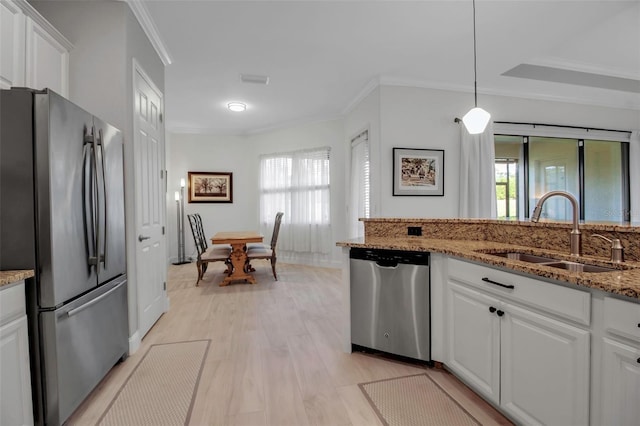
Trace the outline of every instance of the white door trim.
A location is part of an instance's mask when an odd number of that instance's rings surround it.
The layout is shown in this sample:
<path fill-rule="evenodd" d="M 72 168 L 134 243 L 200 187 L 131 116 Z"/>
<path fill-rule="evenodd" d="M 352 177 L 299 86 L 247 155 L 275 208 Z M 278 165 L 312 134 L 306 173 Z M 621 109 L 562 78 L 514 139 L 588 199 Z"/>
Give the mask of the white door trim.
<path fill-rule="evenodd" d="M 130 232 L 128 232 L 129 242 L 128 246 L 129 282 L 130 309 L 129 313 L 130 321 L 135 321 L 135 327 L 129 338 L 130 354 L 134 353 L 139 347 L 144 336 L 140 328 L 142 309 L 140 295 L 140 289 L 137 282 L 138 266 L 137 252 L 136 248 L 138 243 L 137 236 L 138 218 L 135 209 L 135 201 L 137 186 L 135 171 L 139 166 L 139 155 L 136 155 L 138 134 L 140 130 L 138 121 L 136 117 L 136 95 L 138 88 L 136 84 L 136 76 L 140 76 L 151 89 L 161 95 L 161 114 L 164 115 L 164 95 L 135 58 L 132 58 L 132 96 L 133 106 L 132 110 L 133 138 L 131 151 L 134 164 L 130 169 L 131 177 L 131 188 L 133 195 L 130 200 L 131 208 Z M 164 192 L 166 198 L 166 163 L 165 152 L 162 152 L 162 167 L 165 185 Z M 164 313 L 169 309 L 169 301 L 165 289 L 164 294 Z M 166 228 L 166 212 L 164 212 L 164 225 Z M 166 252 L 166 233 L 164 247 Z M 131 299 L 135 301 L 131 307 Z M 164 276 L 166 282 L 166 270 Z M 162 131 L 164 134 L 164 123 Z"/>

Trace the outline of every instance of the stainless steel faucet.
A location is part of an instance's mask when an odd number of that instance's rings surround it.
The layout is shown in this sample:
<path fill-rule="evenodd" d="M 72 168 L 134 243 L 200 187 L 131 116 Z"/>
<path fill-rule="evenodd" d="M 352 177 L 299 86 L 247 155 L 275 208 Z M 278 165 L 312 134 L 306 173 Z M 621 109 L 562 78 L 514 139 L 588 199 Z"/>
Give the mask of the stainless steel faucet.
<path fill-rule="evenodd" d="M 573 213 L 573 228 L 570 234 L 570 254 L 573 256 L 581 256 L 582 252 L 581 239 L 581 233 L 578 226 L 579 218 L 579 209 L 577 199 L 570 193 L 563 191 L 550 191 L 542 196 L 535 207 L 531 219 L 532 222 L 538 222 L 541 214 L 543 203 L 549 198 L 553 196 L 562 196 L 566 198 L 571 202 Z"/>

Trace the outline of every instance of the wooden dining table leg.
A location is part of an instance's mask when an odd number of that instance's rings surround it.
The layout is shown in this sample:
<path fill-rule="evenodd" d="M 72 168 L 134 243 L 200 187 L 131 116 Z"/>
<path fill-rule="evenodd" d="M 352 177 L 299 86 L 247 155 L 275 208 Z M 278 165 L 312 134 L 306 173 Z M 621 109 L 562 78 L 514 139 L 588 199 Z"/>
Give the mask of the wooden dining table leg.
<path fill-rule="evenodd" d="M 232 251 L 230 255 L 231 266 L 232 270 L 230 275 L 225 278 L 220 284 L 220 286 L 227 286 L 230 282 L 238 280 L 245 280 L 252 284 L 256 283 L 255 277 L 245 271 L 245 264 L 247 260 L 246 248 L 244 242 L 240 242 L 238 243 L 231 243 Z"/>

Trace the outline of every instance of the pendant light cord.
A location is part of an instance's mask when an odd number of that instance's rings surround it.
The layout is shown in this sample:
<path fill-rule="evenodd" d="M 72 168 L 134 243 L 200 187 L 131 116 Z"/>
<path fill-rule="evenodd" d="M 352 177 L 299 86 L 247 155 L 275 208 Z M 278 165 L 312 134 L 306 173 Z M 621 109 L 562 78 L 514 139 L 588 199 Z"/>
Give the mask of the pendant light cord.
<path fill-rule="evenodd" d="M 474 52 L 474 89 L 475 103 L 475 107 L 477 107 L 477 64 L 476 41 L 476 15 L 475 0 L 473 0 L 473 30 Z"/>

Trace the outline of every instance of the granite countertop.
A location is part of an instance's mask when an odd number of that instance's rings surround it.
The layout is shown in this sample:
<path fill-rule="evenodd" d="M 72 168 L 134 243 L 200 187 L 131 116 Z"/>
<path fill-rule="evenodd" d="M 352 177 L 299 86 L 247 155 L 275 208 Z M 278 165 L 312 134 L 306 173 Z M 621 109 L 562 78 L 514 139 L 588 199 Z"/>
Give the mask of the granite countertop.
<path fill-rule="evenodd" d="M 551 257 L 562 260 L 575 261 L 568 253 L 550 250 L 543 250 L 532 247 L 486 241 L 434 239 L 410 237 L 369 237 L 365 239 L 354 239 L 336 243 L 338 246 L 383 249 L 422 251 L 436 252 L 465 259 L 550 279 L 570 283 L 577 286 L 591 288 L 640 300 L 640 262 L 625 262 L 621 264 L 614 264 L 597 257 L 582 256 L 579 262 L 593 265 L 617 268 L 617 270 L 609 272 L 573 272 L 553 267 L 495 256 L 489 253 L 512 251 Z"/>
<path fill-rule="evenodd" d="M 34 276 L 34 270 L 8 270 L 6 271 L 0 271 L 0 287 L 14 283 Z"/>

